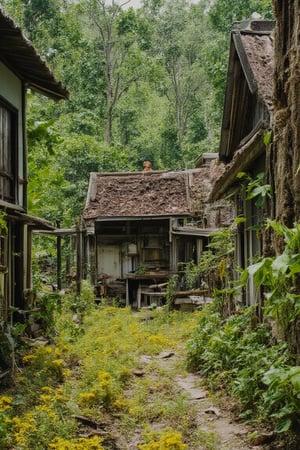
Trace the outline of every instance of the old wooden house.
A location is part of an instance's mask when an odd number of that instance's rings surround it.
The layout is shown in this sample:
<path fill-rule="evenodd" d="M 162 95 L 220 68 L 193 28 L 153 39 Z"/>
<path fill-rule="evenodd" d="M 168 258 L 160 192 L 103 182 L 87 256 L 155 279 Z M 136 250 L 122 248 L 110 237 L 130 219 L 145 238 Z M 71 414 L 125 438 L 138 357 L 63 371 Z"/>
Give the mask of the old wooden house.
<path fill-rule="evenodd" d="M 224 171 L 214 185 L 210 199 L 214 201 L 229 196 L 234 199 L 236 216 L 244 217 L 246 221 L 239 225 L 236 250 L 236 262 L 239 267 L 245 268 L 262 254 L 263 243 L 260 231 L 264 219 L 263 214 L 263 208 L 257 205 L 257 198 L 251 199 L 242 178 L 254 180 L 261 184 L 265 183 L 264 176 L 267 153 L 267 134 L 271 127 L 272 117 L 273 65 L 273 34 L 274 22 L 260 20 L 256 21 L 237 22 L 233 25 L 231 33 L 230 49 L 224 107 L 219 152 L 219 159 L 224 165 Z M 245 304 L 254 304 L 256 300 L 256 294 L 254 286 L 250 279 L 249 286 L 245 293 Z"/>
<path fill-rule="evenodd" d="M 83 216 L 87 234 L 86 256 L 89 274 L 93 284 L 99 284 L 106 294 L 115 295 L 114 288 L 119 287 L 118 295 L 126 299 L 126 304 L 139 306 L 159 300 L 160 292 L 149 288 L 154 286 L 164 286 L 172 273 L 177 273 L 181 265 L 190 261 L 198 261 L 207 244 L 211 232 L 222 226 L 227 225 L 232 218 L 230 207 L 226 208 L 218 203 L 211 205 L 207 202 L 213 179 L 219 171 L 219 166 L 215 163 L 200 168 L 183 171 L 156 171 L 121 173 L 91 173 L 87 198 Z"/>
<path fill-rule="evenodd" d="M 31 43 L 24 36 L 20 28 L 0 9 L 0 154 L 0 321 L 7 320 L 10 306 L 21 309 L 26 308 L 26 291 L 31 288 L 30 256 L 31 252 L 31 234 L 33 229 L 51 229 L 50 224 L 39 218 L 28 215 L 27 210 L 27 166 L 26 133 L 26 89 L 31 89 L 55 100 L 66 99 L 69 93 L 55 78 L 49 69 L 42 60 Z"/>

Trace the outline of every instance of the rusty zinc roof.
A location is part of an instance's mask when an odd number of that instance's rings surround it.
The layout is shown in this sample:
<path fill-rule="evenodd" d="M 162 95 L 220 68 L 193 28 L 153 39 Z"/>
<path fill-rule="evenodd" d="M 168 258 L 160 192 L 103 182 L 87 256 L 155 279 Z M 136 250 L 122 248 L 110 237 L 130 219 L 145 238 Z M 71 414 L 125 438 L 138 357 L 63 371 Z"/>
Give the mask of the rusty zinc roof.
<path fill-rule="evenodd" d="M 12 19 L 5 14 L 0 7 L 0 60 L 16 74 L 19 78 L 25 82 L 28 87 L 45 95 L 56 100 L 68 98 L 68 92 L 64 86 L 58 81 L 36 51 L 32 44 L 23 34 L 21 29 L 16 25 Z"/>
<path fill-rule="evenodd" d="M 219 169 L 217 163 L 212 163 L 210 167 L 180 171 L 161 171 L 118 173 L 91 173 L 87 198 L 83 216 L 84 220 L 101 218 L 124 217 L 148 217 L 171 216 L 184 216 L 195 215 L 202 211 L 210 193 L 212 182 L 217 175 Z"/>

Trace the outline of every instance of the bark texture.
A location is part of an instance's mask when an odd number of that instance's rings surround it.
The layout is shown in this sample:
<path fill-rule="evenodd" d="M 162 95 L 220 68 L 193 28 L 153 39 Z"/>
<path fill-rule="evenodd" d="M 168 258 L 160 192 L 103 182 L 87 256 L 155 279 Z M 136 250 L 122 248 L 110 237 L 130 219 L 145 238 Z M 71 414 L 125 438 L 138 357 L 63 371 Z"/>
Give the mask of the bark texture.
<path fill-rule="evenodd" d="M 300 101 L 300 0 L 273 0 L 274 11 L 276 19 L 275 40 L 274 107 L 273 140 L 272 156 L 270 160 L 274 176 L 275 196 L 274 212 L 276 220 L 290 227 L 300 219 Z"/>
<path fill-rule="evenodd" d="M 289 227 L 293 227 L 294 223 L 300 221 L 300 0 L 273 0 L 273 5 L 276 22 L 274 47 L 275 51 L 274 98 L 273 143 L 269 154 L 267 172 L 273 178 L 274 196 L 274 202 L 269 212 L 277 221 Z M 285 331 L 286 339 L 293 353 L 300 355 L 300 321 L 298 316 L 295 312 L 295 319 L 289 323 Z M 284 246 L 282 239 L 273 236 L 274 252 L 281 253 Z M 300 293 L 300 276 L 294 278 L 294 294 Z"/>

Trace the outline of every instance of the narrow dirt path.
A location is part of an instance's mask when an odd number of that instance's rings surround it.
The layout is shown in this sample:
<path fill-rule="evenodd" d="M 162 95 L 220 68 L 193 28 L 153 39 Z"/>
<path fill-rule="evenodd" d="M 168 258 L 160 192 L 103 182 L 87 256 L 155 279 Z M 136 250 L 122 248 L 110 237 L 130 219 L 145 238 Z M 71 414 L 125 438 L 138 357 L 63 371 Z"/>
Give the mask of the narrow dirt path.
<path fill-rule="evenodd" d="M 206 433 L 212 433 L 215 435 L 216 449 L 229 450 L 247 450 L 251 448 L 258 449 L 262 447 L 250 447 L 246 444 L 246 440 L 249 430 L 233 421 L 228 412 L 221 409 L 209 398 L 208 393 L 199 386 L 199 376 L 192 374 L 188 374 L 185 376 L 176 376 L 175 381 L 182 390 L 187 394 L 192 405 L 196 412 L 197 426 Z"/>
<path fill-rule="evenodd" d="M 209 394 L 201 385 L 201 378 L 196 374 L 189 373 L 185 371 L 183 362 L 184 358 L 183 351 L 175 352 L 166 350 L 154 358 L 145 355 L 141 358 L 144 365 L 156 363 L 159 368 L 160 376 L 169 376 L 171 371 L 174 375 L 173 380 L 177 387 L 179 393 L 183 394 L 189 401 L 190 407 L 193 412 L 189 418 L 195 421 L 194 425 L 198 430 L 199 434 L 203 433 L 203 445 L 192 446 L 188 445 L 188 450 L 260 450 L 268 447 L 250 445 L 247 441 L 247 437 L 250 432 L 246 427 L 234 421 L 229 412 L 217 405 Z M 139 440 L 136 434 L 134 441 L 130 442 L 128 449 L 132 450 L 137 448 L 136 445 Z M 183 417 L 182 420 L 187 419 Z"/>

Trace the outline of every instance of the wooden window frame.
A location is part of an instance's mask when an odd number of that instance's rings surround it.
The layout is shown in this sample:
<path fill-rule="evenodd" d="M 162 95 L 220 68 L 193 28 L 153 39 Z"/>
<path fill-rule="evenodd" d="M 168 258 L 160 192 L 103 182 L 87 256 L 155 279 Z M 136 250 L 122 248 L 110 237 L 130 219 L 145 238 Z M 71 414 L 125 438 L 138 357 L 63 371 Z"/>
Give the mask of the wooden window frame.
<path fill-rule="evenodd" d="M 0 176 L 0 200 L 10 203 L 15 204 L 17 203 L 18 169 L 17 163 L 18 159 L 18 111 L 2 97 L 0 95 Z M 5 134 L 5 126 L 3 126 L 3 121 L 7 121 L 7 131 Z"/>
<path fill-rule="evenodd" d="M 7 262 L 8 247 L 8 236 L 6 235 L 0 235 L 0 272 L 5 272 L 7 269 L 8 260 Z"/>

